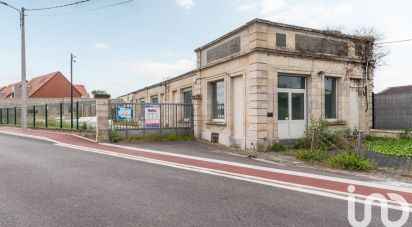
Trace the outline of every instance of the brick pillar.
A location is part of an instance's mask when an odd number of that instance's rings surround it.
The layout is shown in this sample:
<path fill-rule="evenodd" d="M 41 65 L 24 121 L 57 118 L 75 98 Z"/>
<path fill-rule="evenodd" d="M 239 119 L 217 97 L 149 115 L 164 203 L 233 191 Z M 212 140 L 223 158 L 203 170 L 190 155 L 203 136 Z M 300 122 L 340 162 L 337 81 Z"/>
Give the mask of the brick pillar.
<path fill-rule="evenodd" d="M 194 135 L 196 139 L 200 140 L 203 137 L 201 136 L 202 130 L 202 111 L 201 107 L 202 101 L 202 96 L 199 94 L 192 96 L 193 106 L 193 118 Z"/>
<path fill-rule="evenodd" d="M 108 94 L 97 94 L 95 95 L 96 103 L 96 115 L 97 119 L 96 128 L 96 140 L 98 143 L 105 142 L 109 142 L 110 140 L 109 133 L 109 129 L 110 107 L 110 95 Z"/>

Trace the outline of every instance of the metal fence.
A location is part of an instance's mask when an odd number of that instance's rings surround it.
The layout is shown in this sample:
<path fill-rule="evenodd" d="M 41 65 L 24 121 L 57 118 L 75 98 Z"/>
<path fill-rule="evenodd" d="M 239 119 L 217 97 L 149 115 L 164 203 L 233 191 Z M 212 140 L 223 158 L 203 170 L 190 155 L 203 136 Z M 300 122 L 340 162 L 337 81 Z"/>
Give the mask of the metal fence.
<path fill-rule="evenodd" d="M 187 129 L 193 127 L 193 104 L 169 104 L 163 103 L 159 104 L 141 103 L 125 103 L 121 104 L 111 104 L 111 130 L 135 130 L 158 129 Z"/>
<path fill-rule="evenodd" d="M 408 129 L 412 129 L 412 94 L 405 93 L 403 94 L 375 94 L 373 98 L 373 128 L 378 129 L 401 130 Z"/>
<path fill-rule="evenodd" d="M 27 117 L 27 121 L 28 127 L 35 128 L 52 128 L 86 130 L 95 128 L 96 124 L 96 105 L 95 101 L 77 101 L 73 103 L 73 115 L 71 112 L 71 104 L 66 102 L 41 105 L 34 105 L 28 106 Z M 8 125 L 21 126 L 21 107 L 13 107 L 11 108 L 0 108 L 0 125 Z"/>

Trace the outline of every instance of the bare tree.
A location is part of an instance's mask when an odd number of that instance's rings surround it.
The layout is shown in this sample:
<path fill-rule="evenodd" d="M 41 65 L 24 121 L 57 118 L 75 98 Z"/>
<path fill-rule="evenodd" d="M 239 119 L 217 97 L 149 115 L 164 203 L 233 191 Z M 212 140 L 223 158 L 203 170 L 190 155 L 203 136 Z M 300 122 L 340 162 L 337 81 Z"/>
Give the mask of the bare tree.
<path fill-rule="evenodd" d="M 373 70 L 381 66 L 385 65 L 384 58 L 391 52 L 385 46 L 381 44 L 384 37 L 383 33 L 378 30 L 379 29 L 373 28 L 361 28 L 354 31 L 353 34 L 354 36 L 358 37 L 357 41 L 355 44 L 356 51 L 356 55 L 361 58 L 361 60 L 368 64 Z"/>

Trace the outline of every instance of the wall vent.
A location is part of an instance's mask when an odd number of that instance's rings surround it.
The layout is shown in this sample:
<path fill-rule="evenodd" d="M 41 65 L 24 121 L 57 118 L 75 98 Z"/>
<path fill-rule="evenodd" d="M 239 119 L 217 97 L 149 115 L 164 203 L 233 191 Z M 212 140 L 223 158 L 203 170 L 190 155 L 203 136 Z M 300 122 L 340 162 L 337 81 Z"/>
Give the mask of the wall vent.
<path fill-rule="evenodd" d="M 211 142 L 214 143 L 219 143 L 219 133 L 211 133 Z"/>

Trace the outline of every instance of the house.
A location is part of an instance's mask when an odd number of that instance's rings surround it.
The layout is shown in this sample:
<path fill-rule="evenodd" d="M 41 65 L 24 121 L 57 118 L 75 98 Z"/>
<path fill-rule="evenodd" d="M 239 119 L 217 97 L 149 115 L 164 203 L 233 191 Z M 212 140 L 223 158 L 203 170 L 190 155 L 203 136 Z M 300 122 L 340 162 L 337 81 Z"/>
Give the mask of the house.
<path fill-rule="evenodd" d="M 301 138 L 314 119 L 327 119 L 329 127 L 335 130 L 355 129 L 367 132 L 372 125 L 372 94 L 373 70 L 364 63 L 362 56 L 361 47 L 372 44 L 373 39 L 348 35 L 333 31 L 319 30 L 272 22 L 267 20 L 255 19 L 215 40 L 196 49 L 197 61 L 197 68 L 191 71 L 167 80 L 124 95 L 125 101 L 137 102 L 186 103 L 194 103 L 194 131 L 197 138 L 211 141 L 216 140 L 221 144 L 244 148 L 254 148 L 277 141 Z"/>
<path fill-rule="evenodd" d="M 378 129 L 395 130 L 399 130 L 412 129 L 412 84 L 407 86 L 390 87 L 378 93 L 373 95 L 373 128 Z"/>
<path fill-rule="evenodd" d="M 65 98 L 70 97 L 70 83 L 62 73 L 57 71 L 52 73 L 41 76 L 35 77 L 27 82 L 27 98 Z M 21 82 L 11 84 L 4 87 L 0 91 L 0 98 L 21 98 Z M 74 98 L 88 98 L 90 97 L 86 89 L 83 85 L 74 85 L 73 94 Z"/>

